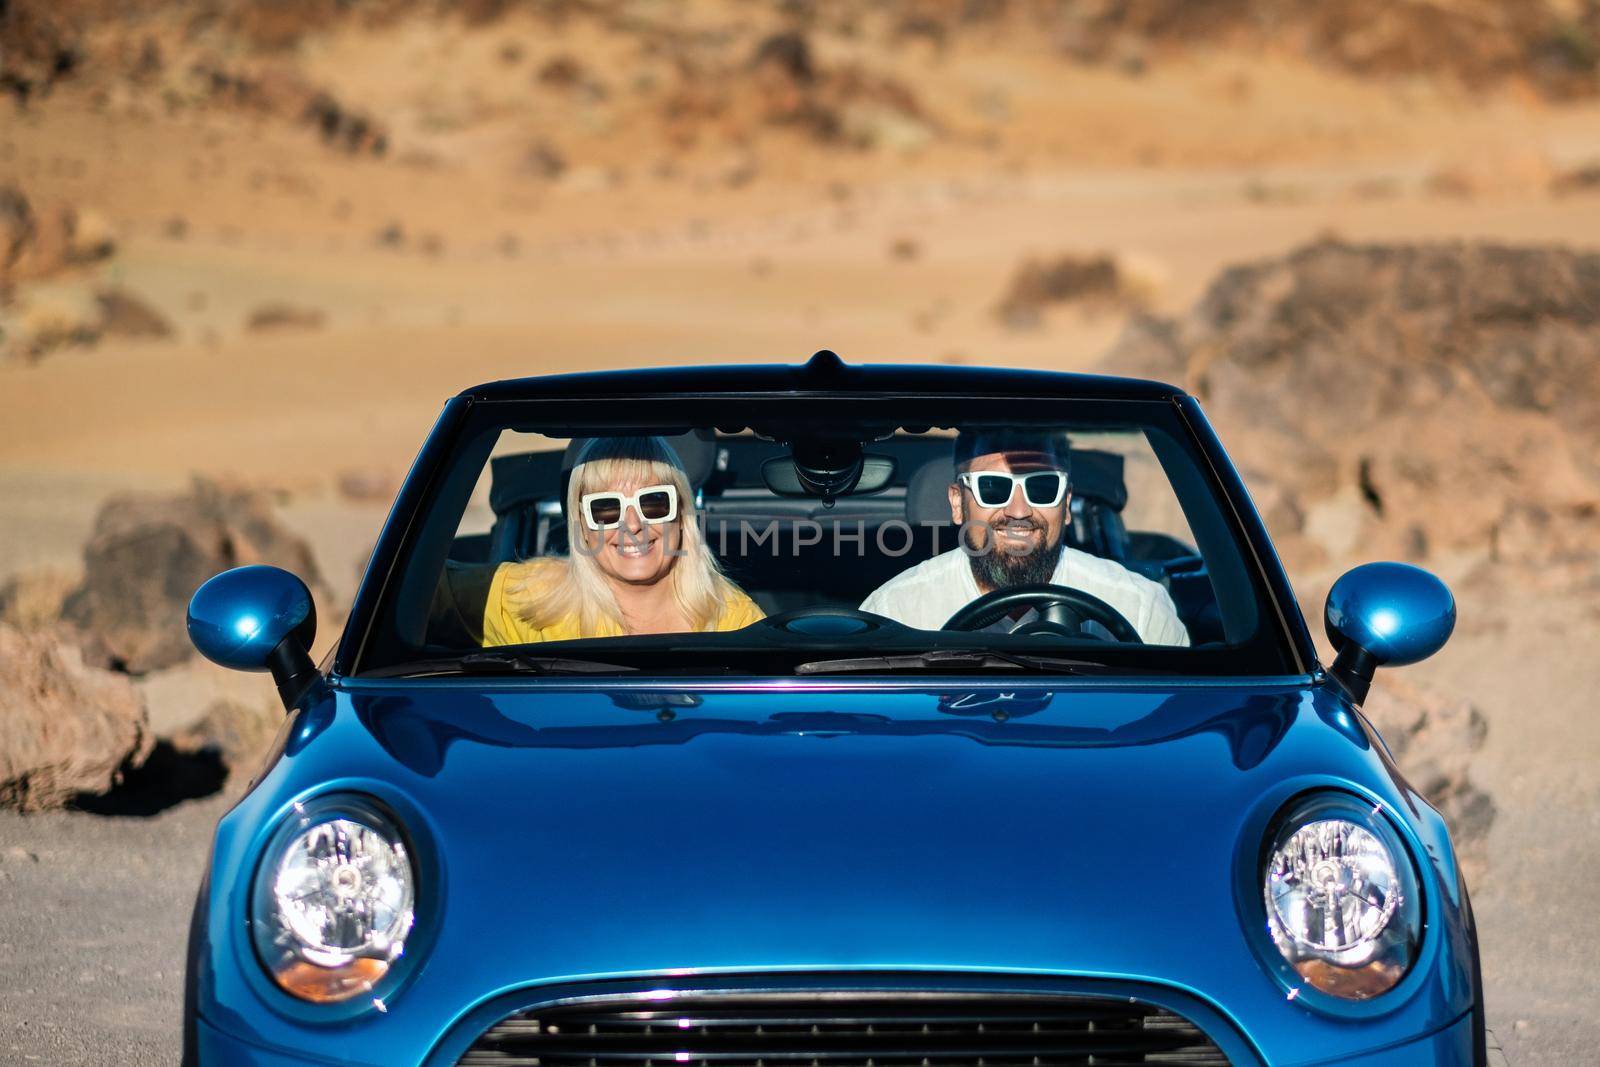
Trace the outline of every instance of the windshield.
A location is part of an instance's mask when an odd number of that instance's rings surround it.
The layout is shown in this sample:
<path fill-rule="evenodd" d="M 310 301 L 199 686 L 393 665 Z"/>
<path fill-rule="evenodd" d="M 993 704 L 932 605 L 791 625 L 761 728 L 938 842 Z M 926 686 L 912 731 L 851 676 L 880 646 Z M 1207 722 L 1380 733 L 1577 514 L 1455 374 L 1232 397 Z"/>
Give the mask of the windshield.
<path fill-rule="evenodd" d="M 784 397 L 478 401 L 429 484 L 384 588 L 357 673 L 653 673 L 818 675 L 880 672 L 1293 674 L 1293 656 L 1227 503 L 1172 404 L 1158 401 L 998 401 L 942 397 Z"/>

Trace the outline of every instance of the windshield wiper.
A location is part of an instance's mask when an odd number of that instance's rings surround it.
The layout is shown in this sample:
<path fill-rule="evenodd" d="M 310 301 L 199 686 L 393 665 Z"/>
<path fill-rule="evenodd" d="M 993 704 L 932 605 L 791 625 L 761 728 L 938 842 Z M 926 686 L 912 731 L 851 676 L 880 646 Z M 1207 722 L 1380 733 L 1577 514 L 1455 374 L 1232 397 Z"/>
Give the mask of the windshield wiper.
<path fill-rule="evenodd" d="M 1094 661 L 1050 656 L 1038 656 L 991 649 L 936 649 L 914 654 L 834 659 L 802 663 L 793 669 L 799 675 L 848 672 L 921 670 L 926 669 L 1008 669 L 1060 674 L 1081 674 L 1088 670 L 1102 671 L 1118 669 Z"/>
<path fill-rule="evenodd" d="M 497 651 L 480 651 L 459 656 L 418 661 L 369 672 L 368 676 L 392 677 L 399 676 L 518 674 L 606 674 L 637 671 L 636 667 L 576 658 L 538 656 L 521 653 Z"/>

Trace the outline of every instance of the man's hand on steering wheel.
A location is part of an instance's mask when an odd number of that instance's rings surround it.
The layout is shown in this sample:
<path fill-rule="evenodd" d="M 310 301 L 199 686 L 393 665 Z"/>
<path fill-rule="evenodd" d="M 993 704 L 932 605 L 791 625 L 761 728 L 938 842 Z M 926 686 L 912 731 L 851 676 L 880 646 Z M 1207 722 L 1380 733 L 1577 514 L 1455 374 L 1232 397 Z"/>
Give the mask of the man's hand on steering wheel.
<path fill-rule="evenodd" d="M 1038 612 L 1042 620 L 1023 626 L 1022 632 L 1049 632 L 1072 636 L 1085 636 L 1082 625 L 1091 621 L 1105 628 L 1116 641 L 1127 643 L 1143 643 L 1138 631 L 1120 612 L 1102 600 L 1078 589 L 1052 584 L 1034 584 L 995 590 L 969 603 L 955 613 L 942 627 L 948 631 L 973 631 L 983 629 L 1004 617 L 1025 608 Z"/>

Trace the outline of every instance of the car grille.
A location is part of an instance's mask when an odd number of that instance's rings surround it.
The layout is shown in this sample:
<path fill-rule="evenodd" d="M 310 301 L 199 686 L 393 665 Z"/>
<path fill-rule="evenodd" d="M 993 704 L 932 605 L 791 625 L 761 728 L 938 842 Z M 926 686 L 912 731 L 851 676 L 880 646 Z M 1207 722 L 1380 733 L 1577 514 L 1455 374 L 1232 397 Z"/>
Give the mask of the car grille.
<path fill-rule="evenodd" d="M 507 1018 L 486 1032 L 458 1062 L 463 1067 L 606 1067 L 691 1064 L 700 1067 L 877 1067 L 966 1064 L 987 1067 L 1123 1064 L 1226 1065 L 1228 1060 L 1202 1031 L 1180 1015 L 1130 999 L 1033 994 L 829 993 L 681 993 L 668 1000 L 600 999 L 533 1009 Z"/>

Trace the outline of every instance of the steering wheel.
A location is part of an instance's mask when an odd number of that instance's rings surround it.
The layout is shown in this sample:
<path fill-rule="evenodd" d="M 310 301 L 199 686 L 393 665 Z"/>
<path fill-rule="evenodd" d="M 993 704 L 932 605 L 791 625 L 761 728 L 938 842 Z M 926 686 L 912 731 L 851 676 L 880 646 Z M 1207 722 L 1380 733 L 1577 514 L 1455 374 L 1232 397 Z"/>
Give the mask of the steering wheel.
<path fill-rule="evenodd" d="M 1117 610 L 1102 600 L 1078 589 L 1054 584 L 1034 584 L 996 590 L 982 596 L 959 609 L 941 628 L 947 631 L 972 631 L 982 629 L 1023 607 L 1037 611 L 1043 618 L 1018 629 L 1020 633 L 1054 633 L 1078 637 L 1085 622 L 1099 623 L 1119 642 L 1143 644 L 1142 639 L 1132 624 Z"/>

